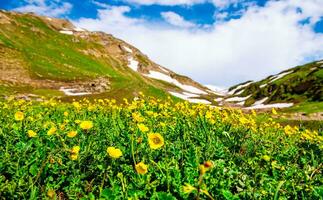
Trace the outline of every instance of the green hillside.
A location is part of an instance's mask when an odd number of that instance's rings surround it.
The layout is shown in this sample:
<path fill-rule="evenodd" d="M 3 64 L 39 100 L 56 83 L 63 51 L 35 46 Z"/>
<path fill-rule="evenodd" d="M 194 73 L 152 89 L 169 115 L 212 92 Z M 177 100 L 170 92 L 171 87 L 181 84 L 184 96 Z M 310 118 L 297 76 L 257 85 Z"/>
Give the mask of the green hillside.
<path fill-rule="evenodd" d="M 287 70 L 275 75 L 270 76 L 260 81 L 256 82 L 249 82 L 237 85 L 230 88 L 231 96 L 248 97 L 245 101 L 243 105 L 246 106 L 251 106 L 256 102 L 263 99 L 265 104 L 269 104 L 286 102 L 289 103 L 300 104 L 299 106 L 307 107 L 307 105 L 312 103 L 316 103 L 320 104 L 323 100 L 323 61 L 317 61 L 302 66 L 298 66 Z"/>
<path fill-rule="evenodd" d="M 141 92 L 147 95 L 164 98 L 169 95 L 168 91 L 175 91 L 180 93 L 184 91 L 175 85 L 164 81 L 153 79 L 148 77 L 149 72 L 153 70 L 171 77 L 182 77 L 169 70 L 163 70 L 156 64 L 134 47 L 116 38 L 111 35 L 99 32 L 91 32 L 84 30 L 79 30 L 66 20 L 37 16 L 33 14 L 26 14 L 0 11 L 0 65 L 1 69 L 0 82 L 0 89 L 2 96 L 16 95 L 24 97 L 28 96 L 59 96 L 63 99 L 71 99 L 70 96 L 63 93 L 59 88 L 81 88 L 82 92 L 87 92 L 92 94 L 87 96 L 91 98 L 102 97 L 111 97 L 119 100 L 125 98 L 132 98 L 136 96 Z M 186 77 L 180 83 L 193 86 L 202 90 L 206 90 L 203 86 Z M 130 69 L 128 65 L 130 56 L 138 61 L 138 72 Z M 104 89 L 97 90 L 98 84 L 102 84 L 103 79 L 105 83 Z M 83 98 L 83 95 L 72 96 L 72 98 Z M 212 93 L 208 93 L 207 98 Z"/>

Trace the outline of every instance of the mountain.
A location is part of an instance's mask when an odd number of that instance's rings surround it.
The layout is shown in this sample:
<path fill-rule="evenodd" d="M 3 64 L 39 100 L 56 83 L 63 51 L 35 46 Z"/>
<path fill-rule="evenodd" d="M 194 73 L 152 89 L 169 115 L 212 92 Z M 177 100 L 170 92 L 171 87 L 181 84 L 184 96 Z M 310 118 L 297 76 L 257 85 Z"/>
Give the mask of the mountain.
<path fill-rule="evenodd" d="M 4 96 L 14 95 L 21 98 L 58 97 L 67 100 L 86 97 L 113 98 L 119 100 L 136 97 L 141 92 L 147 95 L 161 98 L 165 98 L 170 95 L 193 102 L 212 104 L 217 95 L 208 88 L 185 76 L 176 73 L 153 62 L 138 49 L 123 41 L 103 32 L 92 32 L 76 27 L 67 20 L 38 16 L 32 13 L 23 13 L 9 12 L 2 10 L 0 14 L 0 93 Z"/>
<path fill-rule="evenodd" d="M 298 66 L 284 71 L 278 74 L 270 76 L 262 80 L 254 82 L 255 81 L 248 81 L 234 86 L 228 89 L 226 96 L 222 99 L 220 99 L 220 103 L 225 104 L 231 104 L 246 107 L 250 109 L 270 108 L 274 107 L 281 108 L 290 107 L 299 104 L 312 103 L 310 104 L 321 103 L 323 100 L 323 60 L 320 61 L 309 63 L 302 66 Z"/>

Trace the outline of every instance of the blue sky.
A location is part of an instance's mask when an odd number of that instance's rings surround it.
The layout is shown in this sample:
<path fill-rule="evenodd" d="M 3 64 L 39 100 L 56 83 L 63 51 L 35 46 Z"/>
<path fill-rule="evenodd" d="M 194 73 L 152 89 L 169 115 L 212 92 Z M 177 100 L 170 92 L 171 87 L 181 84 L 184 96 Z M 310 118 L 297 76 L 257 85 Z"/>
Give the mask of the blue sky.
<path fill-rule="evenodd" d="M 315 60 L 323 59 L 323 0 L 209 0 L 82 0 L 1 0 L 0 8 L 24 12 L 33 12 L 54 17 L 69 18 L 75 25 L 94 31 L 104 31 L 112 34 L 134 45 L 158 63 L 177 72 L 187 75 L 204 84 L 227 86 L 251 79 L 257 80 L 290 67 Z"/>

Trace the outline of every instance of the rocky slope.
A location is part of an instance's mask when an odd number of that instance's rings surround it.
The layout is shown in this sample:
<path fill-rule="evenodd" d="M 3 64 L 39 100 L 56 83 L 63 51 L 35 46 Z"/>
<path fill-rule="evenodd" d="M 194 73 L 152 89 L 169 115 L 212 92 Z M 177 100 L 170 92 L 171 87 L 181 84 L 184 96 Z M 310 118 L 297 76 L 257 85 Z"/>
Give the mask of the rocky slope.
<path fill-rule="evenodd" d="M 63 99 L 90 97 L 103 97 L 119 99 L 136 97 L 141 92 L 148 95 L 164 98 L 170 95 L 193 102 L 198 102 L 212 104 L 217 95 L 207 88 L 187 77 L 178 74 L 153 62 L 145 55 L 136 48 L 108 34 L 100 32 L 92 32 L 76 27 L 67 20 L 38 16 L 31 13 L 21 13 L 9 12 L 1 10 L 0 15 L 0 93 L 4 96 L 14 95 L 19 97 L 30 98 L 42 96 L 55 97 L 59 96 Z"/>
<path fill-rule="evenodd" d="M 270 76 L 262 80 L 254 82 L 255 81 L 249 81 L 229 88 L 225 97 L 219 100 L 221 104 L 229 104 L 237 106 L 243 106 L 249 109 L 262 109 L 275 107 L 278 108 L 284 108 L 293 106 L 296 104 L 312 103 L 313 104 L 323 102 L 323 61 L 317 61 L 302 66 L 298 66 L 284 71 L 278 74 Z"/>

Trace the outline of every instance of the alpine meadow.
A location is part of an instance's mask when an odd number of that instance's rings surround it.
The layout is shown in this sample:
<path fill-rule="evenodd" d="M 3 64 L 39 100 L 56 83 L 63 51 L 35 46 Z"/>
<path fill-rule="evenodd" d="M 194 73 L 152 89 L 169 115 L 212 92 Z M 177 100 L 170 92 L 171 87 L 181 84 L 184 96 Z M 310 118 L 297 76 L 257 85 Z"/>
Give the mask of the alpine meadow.
<path fill-rule="evenodd" d="M 59 0 L 27 0 L 15 1 L 5 0 L 0 3 L 0 199 L 97 200 L 137 200 L 141 199 L 164 200 L 186 199 L 203 200 L 239 200 L 262 199 L 285 200 L 290 199 L 323 200 L 323 13 L 321 0 L 263 0 L 184 0 L 180 1 L 136 0 L 93 1 Z"/>

